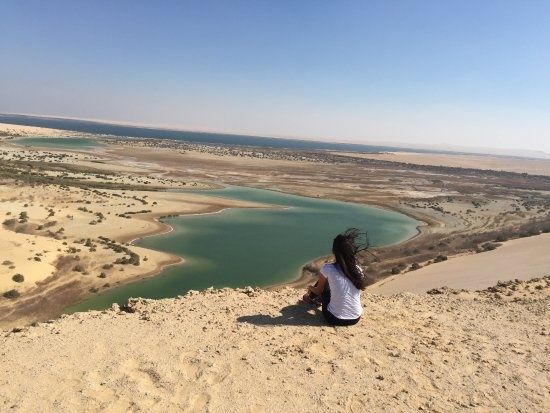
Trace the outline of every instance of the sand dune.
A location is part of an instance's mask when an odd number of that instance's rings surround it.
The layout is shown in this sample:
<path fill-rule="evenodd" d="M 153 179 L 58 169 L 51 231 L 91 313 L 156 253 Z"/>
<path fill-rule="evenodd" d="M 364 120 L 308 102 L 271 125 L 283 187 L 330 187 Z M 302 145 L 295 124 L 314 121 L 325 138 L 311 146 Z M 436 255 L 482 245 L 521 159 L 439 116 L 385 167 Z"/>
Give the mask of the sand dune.
<path fill-rule="evenodd" d="M 369 291 L 378 294 L 392 294 L 403 292 L 423 293 L 431 289 L 446 286 L 458 289 L 483 289 L 495 284 L 500 280 L 519 279 L 525 280 L 550 274 L 550 234 L 542 234 L 537 236 L 517 239 L 506 242 L 500 247 L 495 250 L 478 254 L 455 257 L 447 261 L 435 264 L 413 271 L 389 277 L 369 287 Z"/>
<path fill-rule="evenodd" d="M 58 130 L 59 129 L 51 129 L 47 128 L 13 124 L 3 123 L 0 122 L 0 131 L 5 133 L 7 135 L 18 136 L 22 135 L 27 136 L 44 136 L 55 137 L 68 136 L 76 134 L 75 132 Z"/>
<path fill-rule="evenodd" d="M 550 159 L 537 159 L 508 156 L 466 154 L 457 153 L 453 154 L 426 153 L 408 152 L 393 152 L 377 154 L 363 154 L 340 152 L 335 152 L 341 155 L 353 157 L 359 157 L 396 162 L 400 162 L 423 165 L 446 166 L 465 168 L 482 169 L 515 172 L 550 176 Z"/>
<path fill-rule="evenodd" d="M 0 338 L 0 409 L 18 412 L 40 411 L 183 412 L 269 412 L 460 411 L 509 411 L 542 412 L 550 407 L 550 365 L 547 353 L 550 319 L 547 315 L 550 278 L 498 288 L 510 292 L 498 300 L 491 292 L 419 296 L 408 294 L 393 296 L 363 295 L 365 315 L 357 327 L 333 328 L 324 325 L 319 314 L 297 302 L 301 292 L 289 288 L 275 292 L 248 290 L 226 290 L 191 293 L 182 298 L 161 300 L 134 300 L 127 312 L 117 309 L 101 312 L 78 313 L 55 321 L 3 334 Z"/>

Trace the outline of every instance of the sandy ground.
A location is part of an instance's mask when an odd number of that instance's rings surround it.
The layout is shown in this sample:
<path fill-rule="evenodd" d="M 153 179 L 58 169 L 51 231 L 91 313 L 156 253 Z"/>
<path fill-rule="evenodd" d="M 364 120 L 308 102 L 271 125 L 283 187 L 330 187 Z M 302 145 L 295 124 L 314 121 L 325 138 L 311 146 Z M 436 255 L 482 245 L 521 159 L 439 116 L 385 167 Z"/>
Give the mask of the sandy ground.
<path fill-rule="evenodd" d="M 495 298 L 493 293 L 468 293 L 419 296 L 409 294 L 390 296 L 363 294 L 364 317 L 355 327 L 334 328 L 325 325 L 318 311 L 297 302 L 301 292 L 291 289 L 273 292 L 255 290 L 226 290 L 191 293 L 181 298 L 161 300 L 134 300 L 127 313 L 118 309 L 101 312 L 80 313 L 0 335 L 0 410 L 18 412 L 40 411 L 71 412 L 79 411 L 142 412 L 266 412 L 463 411 L 486 412 L 504 411 L 543 412 L 550 408 L 550 362 L 547 351 L 550 328 L 548 286 L 550 279 L 501 287 L 505 298 Z"/>
<path fill-rule="evenodd" d="M 481 155 L 465 154 L 443 154 L 427 153 L 405 152 L 396 152 L 377 154 L 363 154 L 340 152 L 335 152 L 341 155 L 353 157 L 361 157 L 371 159 L 377 159 L 396 162 L 400 162 L 424 165 L 447 166 L 456 167 L 505 171 L 550 176 L 550 159 L 530 159 L 518 157 L 506 156 Z"/>
<path fill-rule="evenodd" d="M 417 270 L 389 277 L 367 288 L 374 294 L 393 294 L 403 292 L 423 293 L 431 289 L 446 286 L 457 289 L 483 289 L 495 284 L 499 281 L 514 279 L 526 280 L 531 278 L 550 275 L 550 234 L 543 234 L 534 237 L 522 238 L 505 242 L 502 246 L 495 250 L 472 255 L 459 256 L 440 263 L 430 265 Z"/>

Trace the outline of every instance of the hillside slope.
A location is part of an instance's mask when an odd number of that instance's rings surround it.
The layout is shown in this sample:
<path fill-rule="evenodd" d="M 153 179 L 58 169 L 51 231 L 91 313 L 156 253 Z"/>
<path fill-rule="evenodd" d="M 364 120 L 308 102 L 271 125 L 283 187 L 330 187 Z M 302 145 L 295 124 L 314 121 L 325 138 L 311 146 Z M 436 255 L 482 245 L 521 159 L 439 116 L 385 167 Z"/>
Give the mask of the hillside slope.
<path fill-rule="evenodd" d="M 503 284 L 483 292 L 475 293 L 439 289 L 430 295 L 401 294 L 393 296 L 363 295 L 364 317 L 356 327 L 333 328 L 324 325 L 320 315 L 311 308 L 297 303 L 301 292 L 289 288 L 273 292 L 251 289 L 192 292 L 184 297 L 161 300 L 133 300 L 127 308 L 76 314 L 53 321 L 0 334 L 0 411 L 160 411 L 264 412 L 374 411 L 547 411 L 550 406 L 550 360 L 548 356 L 550 321 L 548 316 L 550 277 L 532 281 Z"/>

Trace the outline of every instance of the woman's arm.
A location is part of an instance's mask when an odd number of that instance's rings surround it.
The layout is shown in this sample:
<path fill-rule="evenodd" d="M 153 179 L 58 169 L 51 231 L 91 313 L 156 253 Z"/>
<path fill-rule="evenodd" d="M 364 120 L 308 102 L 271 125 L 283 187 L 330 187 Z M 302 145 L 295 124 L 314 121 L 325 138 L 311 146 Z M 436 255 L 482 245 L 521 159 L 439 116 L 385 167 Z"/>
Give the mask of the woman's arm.
<path fill-rule="evenodd" d="M 308 291 L 319 296 L 323 293 L 327 280 L 327 279 L 324 275 L 320 274 L 319 273 L 319 278 L 317 283 L 315 284 L 317 285 L 310 286 L 308 287 Z"/>

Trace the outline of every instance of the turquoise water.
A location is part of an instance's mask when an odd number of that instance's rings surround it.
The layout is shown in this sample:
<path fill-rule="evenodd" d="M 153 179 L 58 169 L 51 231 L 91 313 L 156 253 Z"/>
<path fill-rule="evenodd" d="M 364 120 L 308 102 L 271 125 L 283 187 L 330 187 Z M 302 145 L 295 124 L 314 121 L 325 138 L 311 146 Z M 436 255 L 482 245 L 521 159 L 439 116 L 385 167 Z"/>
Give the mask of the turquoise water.
<path fill-rule="evenodd" d="M 42 137 L 29 137 L 27 138 L 19 138 L 13 141 L 15 143 L 24 146 L 58 149 L 71 149 L 76 150 L 80 149 L 85 150 L 93 149 L 102 146 L 102 144 L 92 139 L 84 138 L 70 138 L 72 137 L 64 138 Z"/>
<path fill-rule="evenodd" d="M 207 194 L 277 205 L 281 207 L 266 209 L 229 209 L 213 214 L 181 216 L 164 220 L 175 229 L 167 234 L 142 239 L 137 244 L 144 247 L 168 252 L 186 258 L 184 264 L 167 268 L 159 275 L 148 279 L 119 287 L 97 295 L 66 310 L 70 312 L 107 308 L 114 302 L 123 303 L 130 297 L 164 298 L 182 294 L 191 289 L 200 290 L 211 286 L 222 287 L 267 286 L 295 279 L 306 262 L 330 253 L 333 236 L 350 227 L 357 227 L 368 231 L 372 246 L 378 246 L 401 242 L 415 235 L 418 221 L 398 213 L 357 204 L 295 196 L 271 191 L 238 187 L 230 187 L 218 190 L 202 191 Z"/>

